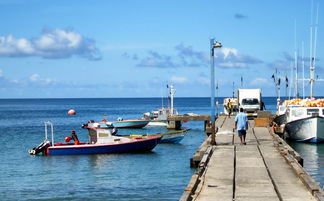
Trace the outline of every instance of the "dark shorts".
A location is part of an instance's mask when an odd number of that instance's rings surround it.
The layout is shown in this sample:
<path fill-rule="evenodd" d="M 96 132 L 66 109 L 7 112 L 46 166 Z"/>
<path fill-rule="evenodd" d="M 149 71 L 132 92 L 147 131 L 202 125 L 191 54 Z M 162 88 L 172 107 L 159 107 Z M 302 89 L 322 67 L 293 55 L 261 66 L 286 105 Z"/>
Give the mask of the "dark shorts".
<path fill-rule="evenodd" d="M 238 130 L 238 136 L 241 137 L 246 135 L 246 130 Z"/>

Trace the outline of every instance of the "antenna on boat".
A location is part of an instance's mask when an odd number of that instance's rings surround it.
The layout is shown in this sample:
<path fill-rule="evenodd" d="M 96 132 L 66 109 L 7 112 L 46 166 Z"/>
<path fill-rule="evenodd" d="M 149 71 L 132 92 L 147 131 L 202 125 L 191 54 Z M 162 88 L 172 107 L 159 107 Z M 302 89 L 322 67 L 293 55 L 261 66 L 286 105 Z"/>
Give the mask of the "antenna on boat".
<path fill-rule="evenodd" d="M 287 100 L 288 94 L 288 89 L 287 91 L 289 84 L 288 78 L 287 75 L 287 71 L 286 74 L 286 78 L 285 76 L 286 86 L 285 84 L 286 89 L 286 93 L 285 94 Z"/>
<path fill-rule="evenodd" d="M 233 96 L 232 96 L 234 99 L 234 92 L 235 94 L 234 90 L 234 86 L 235 82 L 233 82 Z"/>
<path fill-rule="evenodd" d="M 280 100 L 280 86 L 281 80 L 279 75 L 278 77 L 278 72 L 276 67 L 275 71 L 275 75 L 274 73 L 271 78 L 273 78 L 274 83 L 275 85 L 275 89 L 277 97 L 277 100 L 281 101 Z"/>
<path fill-rule="evenodd" d="M 304 43 L 302 40 L 302 78 L 303 76 L 302 83 L 302 87 L 303 99 L 305 99 L 305 81 L 304 83 L 305 75 L 304 68 L 305 68 L 304 53 Z"/>
<path fill-rule="evenodd" d="M 290 81 L 289 88 L 289 99 L 291 99 L 291 92 L 293 83 L 292 79 L 293 81 L 292 77 L 293 79 L 293 66 L 294 65 L 290 64 L 291 65 L 290 74 L 290 78 L 289 83 Z"/>
<path fill-rule="evenodd" d="M 297 32 L 296 28 L 297 30 L 296 19 L 295 21 L 295 28 L 294 33 L 295 43 L 294 47 L 295 45 L 294 56 L 295 54 L 294 62 L 295 78 L 295 96 L 297 99 L 299 95 L 298 90 L 298 62 L 297 47 Z"/>
<path fill-rule="evenodd" d="M 241 76 L 241 88 L 243 88 L 243 76 Z"/>
<path fill-rule="evenodd" d="M 104 120 L 103 118 L 102 122 L 107 122 L 107 116 L 105 111 L 104 114 Z"/>
<path fill-rule="evenodd" d="M 315 73 L 316 53 L 317 35 L 318 24 L 319 6 L 319 2 L 317 5 L 317 10 L 315 24 L 314 26 L 313 21 L 313 2 L 312 0 L 311 11 L 311 16 L 310 39 L 311 40 L 310 43 L 311 43 L 310 48 L 310 88 L 310 97 L 313 98 L 314 96 L 314 91 Z M 313 37 L 313 26 L 315 30 L 314 31 L 314 40 Z M 324 80 L 320 80 L 316 79 L 319 81 L 324 81 Z"/>
<path fill-rule="evenodd" d="M 161 97 L 162 109 L 164 104 L 163 99 L 163 88 L 161 86 Z"/>

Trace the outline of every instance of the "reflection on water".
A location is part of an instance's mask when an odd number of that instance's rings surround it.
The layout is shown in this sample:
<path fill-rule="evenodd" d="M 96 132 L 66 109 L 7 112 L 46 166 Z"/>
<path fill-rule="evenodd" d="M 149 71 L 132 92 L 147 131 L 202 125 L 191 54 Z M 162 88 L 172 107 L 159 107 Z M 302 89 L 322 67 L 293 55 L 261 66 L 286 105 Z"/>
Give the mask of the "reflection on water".
<path fill-rule="evenodd" d="M 304 167 L 307 172 L 318 182 L 319 182 L 322 188 L 324 187 L 324 159 L 323 161 L 324 155 L 324 144 L 315 144 L 307 143 L 295 142 L 289 141 L 290 146 L 294 149 L 301 155 L 304 160 Z"/>

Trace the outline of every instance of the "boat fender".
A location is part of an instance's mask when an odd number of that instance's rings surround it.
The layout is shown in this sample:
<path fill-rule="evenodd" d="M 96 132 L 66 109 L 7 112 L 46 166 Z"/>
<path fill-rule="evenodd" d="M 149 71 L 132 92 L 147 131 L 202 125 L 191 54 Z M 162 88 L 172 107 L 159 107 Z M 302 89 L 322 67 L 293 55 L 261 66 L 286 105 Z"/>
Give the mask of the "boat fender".
<path fill-rule="evenodd" d="M 67 136 L 66 135 L 64 139 L 66 143 L 67 142 L 70 142 L 71 138 L 72 137 Z"/>

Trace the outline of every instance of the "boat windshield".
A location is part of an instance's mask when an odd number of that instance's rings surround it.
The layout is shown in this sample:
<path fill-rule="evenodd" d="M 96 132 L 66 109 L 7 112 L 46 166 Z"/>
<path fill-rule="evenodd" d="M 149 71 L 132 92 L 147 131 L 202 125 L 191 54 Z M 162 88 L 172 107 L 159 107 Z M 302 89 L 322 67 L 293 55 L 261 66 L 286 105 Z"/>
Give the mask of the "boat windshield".
<path fill-rule="evenodd" d="M 319 113 L 319 109 L 307 109 L 307 115 L 311 115 L 316 114 L 318 115 Z"/>
<path fill-rule="evenodd" d="M 247 99 L 243 99 L 242 102 L 243 105 L 255 105 L 259 104 L 259 103 L 258 99 L 254 98 L 249 98 Z"/>

